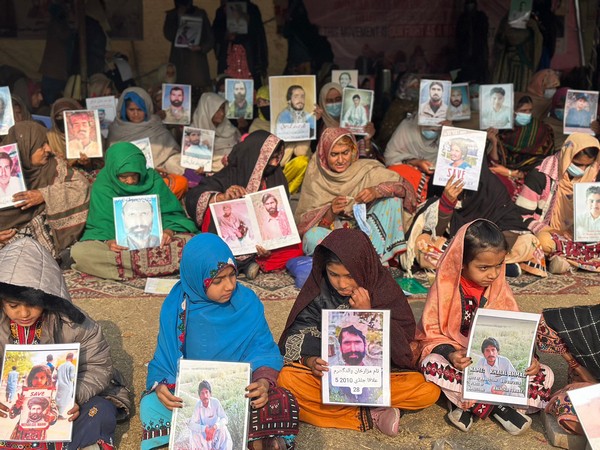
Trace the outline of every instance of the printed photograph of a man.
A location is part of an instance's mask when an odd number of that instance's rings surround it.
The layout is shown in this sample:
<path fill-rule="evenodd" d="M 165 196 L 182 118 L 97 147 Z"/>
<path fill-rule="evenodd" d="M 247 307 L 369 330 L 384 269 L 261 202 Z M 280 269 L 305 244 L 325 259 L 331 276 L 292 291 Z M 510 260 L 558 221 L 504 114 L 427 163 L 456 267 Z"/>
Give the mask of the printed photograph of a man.
<path fill-rule="evenodd" d="M 450 103 L 448 107 L 447 119 L 453 121 L 469 120 L 471 116 L 471 113 L 469 91 L 469 87 L 467 83 L 462 83 L 451 86 Z"/>
<path fill-rule="evenodd" d="M 450 81 L 434 80 L 421 80 L 420 91 L 420 103 L 418 111 L 418 125 L 439 125 L 446 120 L 448 111 L 448 105 L 450 97 Z"/>
<path fill-rule="evenodd" d="M 162 106 L 165 113 L 165 117 L 162 123 L 169 124 L 187 125 L 190 123 L 191 111 L 191 85 L 181 85 L 163 84 L 163 101 Z"/>
<path fill-rule="evenodd" d="M 88 158 L 102 157 L 102 148 L 101 133 L 98 114 L 98 110 L 79 110 L 75 111 L 64 111 L 64 122 L 66 126 L 65 130 L 67 146 L 66 153 L 67 159 L 78 159 L 84 156 Z"/>
<path fill-rule="evenodd" d="M 316 88 L 314 76 L 282 76 L 278 77 L 269 77 L 271 117 L 271 133 L 286 141 L 296 141 L 311 140 L 316 138 L 316 119 L 315 114 Z"/>
<path fill-rule="evenodd" d="M 341 117 L 340 127 L 347 128 L 355 134 L 363 135 L 367 134 L 365 128 L 370 121 L 373 107 L 373 91 L 360 89 L 351 89 L 347 88 L 343 90 Z"/>
<path fill-rule="evenodd" d="M 8 146 L 0 147 L 0 208 L 8 207 L 13 205 L 13 195 L 26 190 L 24 180 L 20 166 L 18 156 L 17 146 L 13 144 Z"/>
<path fill-rule="evenodd" d="M 240 118 L 249 119 L 253 118 L 253 80 L 231 79 L 225 79 L 225 96 L 228 101 L 228 107 L 226 113 L 226 117 L 232 119 L 236 119 Z"/>
<path fill-rule="evenodd" d="M 259 227 L 261 234 L 262 240 L 267 241 L 288 236 L 292 234 L 292 230 L 285 210 L 279 206 L 281 202 L 276 192 L 269 192 L 261 196 L 262 211 L 259 209 L 258 220 Z"/>
<path fill-rule="evenodd" d="M 505 84 L 503 85 L 484 85 L 480 86 L 480 92 L 479 96 L 481 104 L 480 111 L 480 130 L 486 130 L 489 128 L 504 129 L 513 129 L 513 106 L 514 102 L 513 93 L 513 84 Z"/>
<path fill-rule="evenodd" d="M 592 122 L 597 119 L 598 93 L 587 91 L 574 91 L 568 90 L 565 105 L 564 128 L 564 133 L 569 134 L 575 132 L 581 132 L 589 134 L 594 134 L 590 127 Z"/>
<path fill-rule="evenodd" d="M 113 199 L 115 211 L 116 240 L 118 245 L 124 247 L 129 250 L 137 250 L 145 248 L 157 247 L 161 245 L 162 227 L 160 221 L 160 216 L 158 208 L 158 201 L 156 196 L 141 196 L 137 197 L 126 197 Z"/>
<path fill-rule="evenodd" d="M 576 183 L 574 186 L 575 232 L 575 241 L 582 242 L 596 242 L 600 241 L 600 183 Z"/>

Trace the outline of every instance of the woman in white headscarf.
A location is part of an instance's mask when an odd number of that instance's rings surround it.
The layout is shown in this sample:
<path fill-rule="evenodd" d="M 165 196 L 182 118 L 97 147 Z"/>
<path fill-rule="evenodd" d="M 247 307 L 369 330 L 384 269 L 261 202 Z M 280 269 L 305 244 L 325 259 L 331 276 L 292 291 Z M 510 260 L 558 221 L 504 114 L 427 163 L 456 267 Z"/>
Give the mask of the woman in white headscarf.
<path fill-rule="evenodd" d="M 225 117 L 225 113 L 227 105 L 227 100 L 215 93 L 204 93 L 201 97 L 192 118 L 192 124 L 191 126 L 205 130 L 211 130 L 215 131 L 214 149 L 212 165 L 212 172 L 219 172 L 226 164 L 224 157 L 230 153 L 234 145 L 240 142 L 241 136 L 237 128 Z"/>

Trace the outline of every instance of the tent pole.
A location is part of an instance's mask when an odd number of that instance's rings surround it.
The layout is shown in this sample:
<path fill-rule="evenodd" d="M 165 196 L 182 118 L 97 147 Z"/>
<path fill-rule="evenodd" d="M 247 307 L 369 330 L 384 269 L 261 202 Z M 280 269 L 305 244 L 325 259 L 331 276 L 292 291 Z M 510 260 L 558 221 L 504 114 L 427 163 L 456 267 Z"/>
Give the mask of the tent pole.
<path fill-rule="evenodd" d="M 81 88 L 81 101 L 87 97 L 87 50 L 85 16 L 85 0 L 76 0 L 76 11 L 77 23 L 79 38 L 79 48 L 80 66 Z"/>
<path fill-rule="evenodd" d="M 582 31 L 581 20 L 580 5 L 579 0 L 574 0 L 575 5 L 575 9 L 577 28 L 578 39 L 580 55 L 580 64 L 582 67 L 586 65 L 584 50 L 583 38 Z"/>

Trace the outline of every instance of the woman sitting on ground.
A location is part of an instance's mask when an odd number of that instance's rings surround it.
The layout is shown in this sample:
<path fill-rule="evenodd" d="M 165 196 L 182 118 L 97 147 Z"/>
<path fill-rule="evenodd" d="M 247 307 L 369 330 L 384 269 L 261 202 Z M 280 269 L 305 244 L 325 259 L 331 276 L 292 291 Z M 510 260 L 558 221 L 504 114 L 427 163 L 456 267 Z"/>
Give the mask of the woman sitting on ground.
<path fill-rule="evenodd" d="M 79 110 L 85 109 L 76 100 L 69 98 L 59 98 L 52 104 L 50 118 L 52 126 L 47 135 L 50 146 L 54 154 L 66 160 L 66 142 L 64 116 L 64 111 Z M 104 165 L 104 158 L 88 158 L 83 154 L 80 158 L 67 160 L 68 165 L 79 171 L 92 184 L 95 180 L 99 171 Z"/>
<path fill-rule="evenodd" d="M 200 184 L 189 191 L 186 197 L 186 208 L 189 216 L 193 218 L 202 232 L 209 232 L 216 233 L 216 229 L 210 208 L 208 204 L 241 198 L 247 194 L 254 193 L 262 190 L 279 186 L 284 186 L 287 192 L 287 182 L 279 163 L 283 154 L 283 141 L 268 132 L 260 130 L 247 136 L 244 141 L 236 145 L 230 154 L 228 165 L 218 173 L 203 179 Z M 292 258 L 303 255 L 299 244 L 270 251 L 257 246 L 258 258 L 253 255 L 238 256 L 238 265 L 248 278 L 252 279 L 257 276 L 260 268 L 264 271 L 271 271 L 284 269 L 287 261 Z"/>
<path fill-rule="evenodd" d="M 438 186 L 434 186 L 433 195 L 419 211 L 409 231 L 407 242 L 407 252 L 400 257 L 404 269 L 410 271 L 415 258 L 422 268 L 435 269 L 450 240 L 463 225 L 477 219 L 486 219 L 496 224 L 504 235 L 509 245 L 509 252 L 506 259 L 507 276 L 518 276 L 522 270 L 537 276 L 547 277 L 544 253 L 538 240 L 528 229 L 527 224 L 522 217 L 518 207 L 513 203 L 501 181 L 491 173 L 485 160 L 482 165 L 478 188 L 476 191 L 464 190 L 464 183 L 451 177 L 443 190 Z"/>
<path fill-rule="evenodd" d="M 52 257 L 38 242 L 27 237 L 3 247 L 0 252 L 0 353 L 4 354 L 6 343 L 26 345 L 80 343 L 76 388 L 74 395 L 75 405 L 64 413 L 66 419 L 73 423 L 73 432 L 69 447 L 77 449 L 88 448 L 101 448 L 107 450 L 115 448 L 114 435 L 117 422 L 127 418 L 131 407 L 128 388 L 124 387 L 122 377 L 113 365 L 108 344 L 99 325 L 76 306 L 72 304 L 62 272 Z M 2 442 L 4 448 L 55 448 L 52 444 L 33 442 Z M 8 427 L 8 405 L 0 405 L 0 416 Z M 51 371 L 45 363 L 39 368 L 46 368 L 46 379 L 52 384 Z M 54 443 L 58 449 L 63 448 L 60 443 Z M 19 403 L 17 398 L 13 408 Z"/>
<path fill-rule="evenodd" d="M 436 165 L 441 127 L 423 126 L 418 125 L 418 118 L 416 114 L 403 120 L 393 134 L 388 143 L 384 154 L 386 167 L 397 173 L 409 182 L 416 192 L 418 203 L 425 201 L 428 196 L 427 190 Z M 451 122 L 446 122 L 442 125 L 451 125 Z"/>
<path fill-rule="evenodd" d="M 14 125 L 9 131 L 5 144 L 17 143 L 25 184 L 28 190 L 14 194 L 13 199 L 18 205 L 0 210 L 0 248 L 10 242 L 26 236 L 32 237 L 38 241 L 57 259 L 62 258 L 61 254 L 81 236 L 88 216 L 89 200 L 89 184 L 83 176 L 68 166 L 64 159 L 55 157 L 48 143 L 46 128 L 32 121 L 22 121 Z"/>
<path fill-rule="evenodd" d="M 232 150 L 235 145 L 240 142 L 241 135 L 237 128 L 226 117 L 226 110 L 227 101 L 218 94 L 209 92 L 202 94 L 192 118 L 192 127 L 198 128 L 206 130 L 211 130 L 215 132 L 213 157 L 212 164 L 212 172 L 219 172 L 226 164 L 226 157 Z"/>
<path fill-rule="evenodd" d="M 73 246 L 71 255 L 75 262 L 73 266 L 76 270 L 103 278 L 114 279 L 125 279 L 133 277 L 148 277 L 172 274 L 178 271 L 182 248 L 197 230 L 193 222 L 187 218 L 180 203 L 155 170 L 146 168 L 146 160 L 141 150 L 131 143 L 125 142 L 110 146 L 106 158 L 106 166 L 101 170 L 93 187 L 90 205 L 90 213 L 81 241 Z M 113 198 L 118 197 L 148 195 L 158 195 L 163 232 L 162 236 L 154 238 L 161 247 L 159 252 L 154 248 L 144 248 L 133 250 L 117 244 L 115 240 L 115 223 L 113 209 Z"/>
<path fill-rule="evenodd" d="M 574 242 L 574 225 L 573 192 L 575 183 L 596 182 L 600 166 L 599 154 L 600 145 L 597 139 L 592 136 L 581 133 L 573 133 L 566 140 L 560 152 L 546 158 L 534 169 L 529 174 L 525 180 L 525 184 L 516 202 L 524 219 L 528 221 L 528 228 L 536 234 L 549 261 L 549 272 L 557 274 L 567 272 L 572 266 L 595 272 L 600 272 L 600 243 Z"/>
<path fill-rule="evenodd" d="M 404 238 L 404 217 L 409 217 L 405 212 L 414 213 L 416 206 L 416 200 L 412 186 L 396 173 L 386 169 L 380 162 L 370 159 L 358 159 L 358 151 L 355 138 L 349 130 L 341 128 L 327 128 L 323 133 L 318 144 L 317 153 L 310 161 L 300 198 L 295 214 L 300 234 L 303 238 L 304 253 L 311 256 L 319 242 L 335 228 L 357 227 L 357 223 L 353 210 L 354 205 L 366 204 L 366 222 L 370 227 L 369 236 L 384 265 L 407 247 Z"/>
<path fill-rule="evenodd" d="M 291 311 L 279 344 L 286 363 L 279 376 L 279 383 L 294 393 L 300 407 L 300 420 L 316 426 L 364 431 L 374 427 L 386 434 L 393 436 L 397 434 L 402 410 L 416 410 L 426 408 L 436 402 L 439 396 L 439 388 L 431 383 L 426 383 L 423 376 L 415 370 L 409 344 L 414 338 L 415 323 L 412 311 L 401 288 L 392 277 L 388 269 L 384 268 L 367 236 L 361 230 L 339 229 L 327 236 L 315 250 L 311 274 L 304 285 Z M 391 408 L 368 408 L 352 406 L 322 404 L 321 399 L 321 378 L 327 375 L 328 365 L 321 357 L 321 341 L 328 332 L 322 329 L 322 313 L 324 309 L 340 309 L 389 310 L 391 314 L 390 321 Z"/>
<path fill-rule="evenodd" d="M 107 140 L 108 146 L 120 142 L 130 142 L 149 137 L 151 147 L 154 166 L 163 177 L 165 182 L 178 199 L 182 199 L 188 188 L 187 179 L 183 177 L 184 169 L 181 165 L 181 154 L 180 147 L 163 123 L 158 115 L 154 114 L 154 108 L 149 94 L 141 88 L 131 87 L 123 91 L 117 106 L 117 116 L 114 122 L 110 125 Z"/>
<path fill-rule="evenodd" d="M 552 128 L 532 115 L 533 105 L 531 97 L 523 96 L 515 105 L 515 125 L 513 130 L 504 130 L 488 129 L 488 136 L 491 146 L 488 156 L 491 163 L 491 171 L 497 175 L 506 186 L 512 198 L 517 193 L 527 173 L 541 162 L 545 157 L 554 153 L 554 138 Z"/>
<path fill-rule="evenodd" d="M 466 354 L 471 327 L 477 308 L 485 308 L 518 312 L 518 306 L 505 279 L 505 262 L 508 246 L 503 234 L 496 225 L 486 220 L 477 220 L 461 227 L 439 262 L 434 284 L 429 292 L 420 323 L 417 325 L 415 353 L 421 369 L 427 380 L 439 385 L 449 401 L 448 420 L 463 432 L 470 431 L 475 416 L 483 419 L 491 415 L 511 434 L 519 435 L 531 426 L 531 418 L 510 406 L 485 404 L 463 398 L 463 370 L 473 362 Z M 546 406 L 554 380 L 553 372 L 534 357 L 531 364 L 524 372 L 529 376 L 530 385 L 528 402 L 529 412 L 537 411 Z M 498 350 L 498 341 L 483 341 Z M 494 358 L 494 366 L 500 367 Z"/>
<path fill-rule="evenodd" d="M 250 398 L 251 415 L 248 448 L 253 449 L 277 448 L 281 450 L 292 448 L 298 430 L 297 409 L 293 396 L 287 391 L 277 386 L 277 377 L 283 362 L 264 315 L 263 305 L 253 291 L 237 282 L 237 267 L 232 252 L 221 238 L 210 233 L 204 233 L 191 240 L 183 250 L 180 279 L 163 303 L 160 315 L 159 332 L 154 356 L 149 365 L 145 392 L 141 400 L 140 415 L 143 427 L 142 449 L 147 450 L 168 444 L 173 408 L 182 408 L 184 400 L 174 395 L 179 359 L 238 362 L 251 363 L 252 381 L 246 389 L 246 397 Z M 283 403 L 282 397 L 287 397 L 290 406 L 289 410 L 280 409 Z"/>

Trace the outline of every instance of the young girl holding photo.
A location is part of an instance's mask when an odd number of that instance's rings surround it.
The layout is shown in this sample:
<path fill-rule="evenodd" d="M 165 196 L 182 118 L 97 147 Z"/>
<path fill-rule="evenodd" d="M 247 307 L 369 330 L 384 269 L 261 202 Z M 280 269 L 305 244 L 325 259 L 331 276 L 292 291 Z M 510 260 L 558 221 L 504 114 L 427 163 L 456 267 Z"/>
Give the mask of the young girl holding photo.
<path fill-rule="evenodd" d="M 514 311 L 520 310 L 505 277 L 505 260 L 508 250 L 508 245 L 502 233 L 496 225 L 486 220 L 476 220 L 460 228 L 439 263 L 435 281 L 429 293 L 421 320 L 416 330 L 417 351 L 420 367 L 426 379 L 440 386 L 449 401 L 448 420 L 462 431 L 469 431 L 473 423 L 474 417 L 485 418 L 491 415 L 511 434 L 519 435 L 531 426 L 531 418 L 509 406 L 484 404 L 462 398 L 463 370 L 473 362 L 466 354 L 472 322 L 478 308 Z M 536 412 L 547 405 L 554 376 L 549 366 L 541 365 L 535 357 L 525 372 L 529 377 L 528 413 Z"/>

